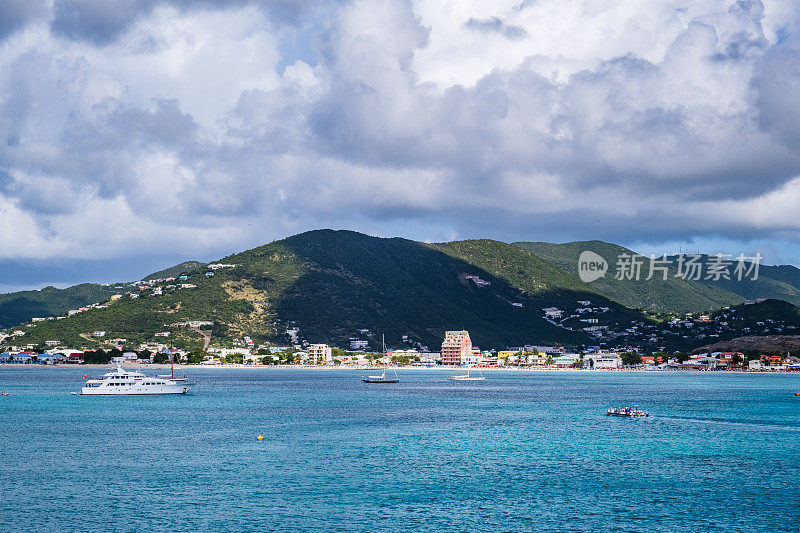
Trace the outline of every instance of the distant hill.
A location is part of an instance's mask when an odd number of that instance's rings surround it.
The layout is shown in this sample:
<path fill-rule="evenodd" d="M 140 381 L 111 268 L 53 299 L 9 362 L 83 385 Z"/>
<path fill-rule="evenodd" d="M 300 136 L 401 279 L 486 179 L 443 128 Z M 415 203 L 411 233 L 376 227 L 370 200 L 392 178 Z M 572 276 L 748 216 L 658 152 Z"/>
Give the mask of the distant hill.
<path fill-rule="evenodd" d="M 740 305 L 726 309 L 722 309 L 712 314 L 712 318 L 726 317 L 730 320 L 741 324 L 745 327 L 753 327 L 759 322 L 761 322 L 779 319 L 786 325 L 800 328 L 800 308 L 791 303 L 775 299 L 768 299 L 757 304 L 745 305 Z"/>
<path fill-rule="evenodd" d="M 191 289 L 163 283 L 161 297 L 146 291 L 137 300 L 126 296 L 105 309 L 94 309 L 65 320 L 40 323 L 28 328 L 27 341 L 59 340 L 80 345 L 95 341 L 84 335 L 96 329 L 106 329 L 108 338 L 121 337 L 133 341 L 151 340 L 157 331 L 171 330 L 173 339 L 185 342 L 197 341 L 196 333 L 167 325 L 192 320 L 211 320 L 218 322 L 213 331 L 215 342 L 223 342 L 246 334 L 258 341 L 288 342 L 287 329 L 298 328 L 300 339 L 346 345 L 351 337 L 378 343 L 382 332 L 390 345 L 425 346 L 437 350 L 446 329 L 468 329 L 476 345 L 490 347 L 530 343 L 589 343 L 592 339 L 583 330 L 561 328 L 544 319 L 543 307 L 576 308 L 578 301 L 587 300 L 610 309 L 601 319 L 608 323 L 641 319 L 641 315 L 612 301 L 564 271 L 518 247 L 489 240 L 426 244 L 399 238 L 383 239 L 348 231 L 318 230 L 297 235 L 219 260 L 237 267 L 217 270 L 213 278 L 196 271 L 190 279 Z"/>
<path fill-rule="evenodd" d="M 47 317 L 65 314 L 69 310 L 105 300 L 119 291 L 112 286 L 86 283 L 63 289 L 58 289 L 51 286 L 38 290 L 14 292 L 15 293 L 0 294 L 0 328 L 11 327 L 28 321 L 35 317 Z"/>
<path fill-rule="evenodd" d="M 16 345 L 58 340 L 64 345 L 94 347 L 122 337 L 128 345 L 170 339 L 176 346 L 195 347 L 204 339 L 188 321 L 212 321 L 211 340 L 216 345 L 232 348 L 249 336 L 256 343 L 324 342 L 347 347 L 352 338 L 368 342 L 374 350 L 380 347 L 381 333 L 391 347 L 438 349 L 446 329 L 469 329 L 473 342 L 484 349 L 531 344 L 557 344 L 578 348 L 585 346 L 639 346 L 645 349 L 694 349 L 699 345 L 749 335 L 790 334 L 800 330 L 800 314 L 794 305 L 777 299 L 743 306 L 744 297 L 722 285 L 680 280 L 672 267 L 668 280 L 619 281 L 613 278 L 617 255 L 632 251 L 597 240 L 565 244 L 533 243 L 510 244 L 484 239 L 427 244 L 400 238 L 377 238 L 350 231 L 317 230 L 296 235 L 218 260 L 230 266 L 206 273 L 202 263 L 190 262 L 148 276 L 151 280 L 189 272 L 189 281 L 153 281 L 147 286 L 106 287 L 85 297 L 83 304 L 106 300 L 115 292 L 123 297 L 65 319 L 28 323 L 21 327 L 26 335 L 6 341 Z M 585 284 L 577 277 L 577 255 L 589 249 L 607 259 L 612 268 L 606 278 Z M 756 292 L 791 292 L 794 270 L 785 267 L 767 267 L 762 270 L 764 278 Z M 640 311 L 703 311 L 712 317 L 674 318 Z M 67 308 L 45 312 L 44 307 L 32 309 L 29 304 L 26 316 L 62 314 Z M 648 275 L 649 259 L 642 259 L 642 279 Z M 92 337 L 94 330 L 106 330 L 105 338 Z M 79 301 L 67 301 L 66 308 L 79 307 Z"/>
<path fill-rule="evenodd" d="M 712 310 L 727 305 L 733 305 L 743 302 L 745 298 L 725 287 L 684 280 L 676 277 L 677 271 L 674 267 L 670 269 L 666 281 L 658 271 L 651 280 L 645 280 L 650 271 L 650 258 L 642 256 L 641 276 L 639 280 L 615 280 L 615 270 L 618 257 L 622 254 L 635 254 L 635 252 L 621 246 L 600 241 L 578 241 L 561 244 L 541 242 L 519 242 L 514 244 L 543 258 L 577 278 L 578 274 L 577 266 L 580 254 L 584 251 L 593 251 L 605 259 L 609 265 L 609 270 L 604 277 L 588 284 L 595 290 L 614 300 L 632 308 L 663 312 L 675 312 L 680 313 Z"/>
<path fill-rule="evenodd" d="M 143 278 L 145 280 L 164 279 L 170 277 L 176 277 L 184 273 L 190 273 L 201 268 L 205 267 L 206 264 L 198 261 L 187 261 L 160 271 L 155 272 Z"/>
<path fill-rule="evenodd" d="M 703 346 L 694 350 L 695 353 L 732 352 L 741 352 L 745 354 L 757 352 L 764 353 L 796 353 L 800 352 L 800 336 L 774 335 L 772 336 L 744 336 Z"/>
<path fill-rule="evenodd" d="M 722 277 L 718 280 L 708 279 L 704 276 L 698 282 L 710 287 L 736 294 L 744 299 L 751 300 L 762 298 L 780 299 L 800 306 L 800 269 L 789 265 L 772 266 L 768 265 L 759 265 L 757 280 L 752 280 L 753 275 L 742 275 L 740 281 L 735 274 L 735 270 L 737 263 L 734 258 L 729 266 L 730 272 L 730 280 Z M 707 272 L 708 265 L 714 260 L 713 256 L 701 254 L 698 261 L 703 267 L 703 271 Z M 673 264 L 677 266 L 677 256 L 669 257 Z M 750 262 L 744 262 L 745 270 L 751 267 Z"/>

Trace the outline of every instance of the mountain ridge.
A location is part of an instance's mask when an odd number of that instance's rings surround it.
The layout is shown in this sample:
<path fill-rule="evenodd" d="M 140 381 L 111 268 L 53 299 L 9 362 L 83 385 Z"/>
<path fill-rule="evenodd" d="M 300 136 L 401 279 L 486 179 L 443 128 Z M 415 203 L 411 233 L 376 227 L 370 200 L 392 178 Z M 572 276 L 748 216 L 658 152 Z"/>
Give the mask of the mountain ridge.
<path fill-rule="evenodd" d="M 152 342 L 157 334 L 190 347 L 201 341 L 198 334 L 184 324 L 195 321 L 213 321 L 212 342 L 225 347 L 247 335 L 256 342 L 286 344 L 297 339 L 346 346 L 351 338 L 376 344 L 382 332 L 390 343 L 398 346 L 437 348 L 445 329 L 468 329 L 479 346 L 519 346 L 525 344 L 563 344 L 575 347 L 610 344 L 691 347 L 694 339 L 677 329 L 659 325 L 676 313 L 675 306 L 709 312 L 744 302 L 744 298 L 723 288 L 670 278 L 666 288 L 640 281 L 616 286 L 581 282 L 576 271 L 578 249 L 590 246 L 606 254 L 631 252 L 625 248 L 600 241 L 581 241 L 566 246 L 547 243 L 506 243 L 486 238 L 428 244 L 401 238 L 380 238 L 345 230 L 313 230 L 220 258 L 217 262 L 230 266 L 207 271 L 196 268 L 187 272 L 190 279 L 177 281 L 151 280 L 123 287 L 110 286 L 123 297 L 99 308 L 89 309 L 64 319 L 25 324 L 26 344 L 56 340 L 75 346 L 102 346 L 106 339 L 91 338 L 94 330 L 108 331 L 107 339 L 122 338 L 131 343 Z M 649 306 L 644 314 L 636 304 L 665 295 L 673 295 L 672 309 Z M 703 335 L 727 337 L 737 332 L 708 326 Z M 153 274 L 184 272 L 190 265 L 183 263 Z M 782 267 L 778 273 L 791 280 L 793 271 Z"/>
<path fill-rule="evenodd" d="M 342 344 L 362 330 L 385 333 L 388 341 L 401 342 L 404 335 L 409 346 L 435 346 L 445 331 L 454 327 L 470 329 L 477 344 L 494 345 L 533 342 L 586 344 L 593 339 L 581 329 L 560 327 L 544 319 L 543 307 L 576 306 L 577 301 L 592 300 L 609 309 L 608 321 L 640 319 L 639 315 L 597 293 L 560 269 L 514 245 L 485 240 L 429 244 L 398 238 L 384 239 L 346 231 L 314 230 L 222 258 L 218 262 L 237 266 L 217 270 L 211 278 L 197 271 L 186 284 L 160 284 L 162 295 L 154 296 L 149 288 L 134 299 L 127 295 L 106 309 L 93 309 L 62 321 L 47 321 L 28 329 L 28 339 L 86 342 L 86 333 L 98 328 L 109 331 L 109 336 L 138 340 L 149 339 L 168 324 L 197 320 L 216 321 L 215 338 L 221 342 L 232 336 L 246 335 L 263 342 L 288 342 L 286 331 L 298 326 L 304 339 Z M 177 329 L 172 336 L 191 343 L 192 333 Z M 514 275 L 503 274 L 511 268 Z"/>

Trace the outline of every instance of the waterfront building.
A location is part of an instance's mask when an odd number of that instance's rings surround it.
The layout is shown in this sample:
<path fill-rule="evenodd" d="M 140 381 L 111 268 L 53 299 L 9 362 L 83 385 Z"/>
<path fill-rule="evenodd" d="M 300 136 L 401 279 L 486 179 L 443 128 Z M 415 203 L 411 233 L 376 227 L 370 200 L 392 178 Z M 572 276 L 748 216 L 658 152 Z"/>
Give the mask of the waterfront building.
<path fill-rule="evenodd" d="M 318 361 L 323 361 L 327 363 L 332 361 L 332 349 L 326 344 L 312 344 L 308 346 L 307 352 L 309 359 L 313 361 L 313 364 L 318 364 Z"/>
<path fill-rule="evenodd" d="M 469 334 L 465 329 L 458 331 L 447 331 L 441 349 L 441 361 L 443 365 L 461 365 L 463 359 L 469 359 L 472 355 L 472 343 Z"/>
<path fill-rule="evenodd" d="M 582 357 L 578 354 L 567 354 L 557 357 L 553 358 L 553 365 L 557 368 L 570 368 L 574 367 L 581 361 Z"/>
<path fill-rule="evenodd" d="M 437 352 L 419 352 L 419 363 L 424 364 L 430 365 L 437 364 L 441 362 L 441 353 Z"/>
<path fill-rule="evenodd" d="M 584 355 L 584 360 L 592 366 L 593 368 L 598 369 L 606 368 L 613 369 L 621 368 L 623 366 L 621 357 L 616 353 L 592 353 Z M 588 362 L 592 360 L 592 364 Z"/>

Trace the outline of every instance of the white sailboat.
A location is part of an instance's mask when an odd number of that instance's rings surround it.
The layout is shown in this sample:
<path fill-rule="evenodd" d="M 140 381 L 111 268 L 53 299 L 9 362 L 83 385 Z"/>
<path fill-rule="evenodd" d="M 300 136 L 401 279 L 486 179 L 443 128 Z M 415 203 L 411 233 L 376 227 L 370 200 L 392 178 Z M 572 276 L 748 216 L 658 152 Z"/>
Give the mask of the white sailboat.
<path fill-rule="evenodd" d="M 460 381 L 481 381 L 485 379 L 484 375 L 476 376 L 470 376 L 470 367 L 468 364 L 467 369 L 467 373 L 462 375 L 455 375 L 450 377 L 449 380 Z"/>
<path fill-rule="evenodd" d="M 371 376 L 362 377 L 362 381 L 366 383 L 398 383 L 399 379 L 397 375 L 396 370 L 393 369 L 395 374 L 394 378 L 389 377 L 388 379 L 386 376 L 386 367 L 384 367 L 383 372 L 380 376 L 373 375 Z M 382 347 L 384 356 L 386 355 L 385 340 L 384 336 L 382 334 Z"/>

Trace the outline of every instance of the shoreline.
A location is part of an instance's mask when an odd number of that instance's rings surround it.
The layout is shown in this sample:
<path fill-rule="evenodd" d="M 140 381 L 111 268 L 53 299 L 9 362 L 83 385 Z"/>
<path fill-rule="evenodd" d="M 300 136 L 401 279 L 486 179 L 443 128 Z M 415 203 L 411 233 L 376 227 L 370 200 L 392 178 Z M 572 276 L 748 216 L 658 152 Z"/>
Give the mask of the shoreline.
<path fill-rule="evenodd" d="M 612 373 L 731 373 L 754 374 L 787 374 L 800 373 L 795 370 L 759 370 L 753 371 L 746 369 L 707 370 L 693 369 L 648 369 L 644 368 L 592 369 L 558 368 L 502 366 L 500 367 L 470 367 L 474 370 L 492 372 L 499 371 L 522 372 Z M 344 370 L 357 371 L 372 371 L 383 370 L 383 366 L 329 366 L 321 365 L 317 366 L 305 365 L 252 365 L 232 364 L 210 365 L 179 365 L 174 365 L 174 370 L 201 369 L 224 370 L 275 370 L 280 369 L 326 371 Z M 60 364 L 54 365 L 22 363 L 1 363 L 0 368 L 59 368 L 90 369 L 113 369 L 117 365 L 111 364 Z M 465 366 L 396 366 L 387 368 L 398 370 L 419 370 L 439 372 L 453 372 L 466 370 Z M 134 369 L 144 371 L 148 369 L 157 370 L 169 370 L 172 366 L 168 364 L 123 364 L 122 367 L 129 370 Z"/>

